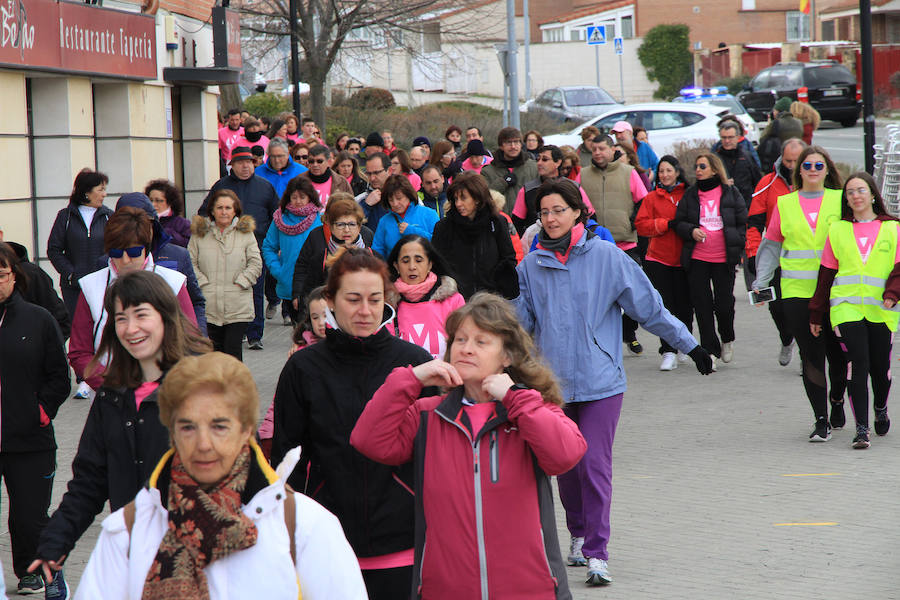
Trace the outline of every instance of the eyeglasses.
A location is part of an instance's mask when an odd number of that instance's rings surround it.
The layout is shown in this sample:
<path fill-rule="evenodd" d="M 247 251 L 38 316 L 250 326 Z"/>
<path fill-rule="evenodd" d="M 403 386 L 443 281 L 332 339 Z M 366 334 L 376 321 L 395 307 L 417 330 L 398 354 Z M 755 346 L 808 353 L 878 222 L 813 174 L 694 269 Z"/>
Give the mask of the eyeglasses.
<path fill-rule="evenodd" d="M 337 222 L 332 225 L 336 229 L 350 229 L 357 228 L 361 225 L 358 222 L 355 221 L 351 222 Z"/>
<path fill-rule="evenodd" d="M 802 169 L 807 171 L 812 170 L 814 166 L 816 171 L 822 171 L 825 167 L 825 163 L 820 161 L 814 163 L 807 161 L 802 163 Z"/>
<path fill-rule="evenodd" d="M 705 170 L 709 168 L 708 164 L 699 163 L 695 165 L 695 170 Z"/>
<path fill-rule="evenodd" d="M 310 155 L 306 154 L 299 154 L 295 156 L 295 160 L 303 161 L 307 161 Z"/>
<path fill-rule="evenodd" d="M 866 196 L 870 194 L 869 188 L 865 187 L 861 187 L 857 188 L 850 188 L 846 189 L 847 196 L 854 195 L 859 195 Z"/>
<path fill-rule="evenodd" d="M 451 159 L 455 158 L 456 154 L 454 152 L 445 153 L 445 154 L 441 156 L 446 159 Z"/>
<path fill-rule="evenodd" d="M 560 216 L 563 213 L 570 209 L 572 207 L 565 207 L 563 208 L 556 208 L 549 210 L 545 209 L 538 211 L 538 214 L 541 219 L 543 219 L 547 217 L 551 214 L 556 217 Z"/>
<path fill-rule="evenodd" d="M 6 271 L 4 272 L 0 272 L 0 283 L 5 283 L 9 280 L 12 275 L 12 271 Z"/>
<path fill-rule="evenodd" d="M 324 158 L 317 159 L 311 158 L 310 160 L 309 158 L 309 163 L 314 164 L 325 164 L 328 160 Z"/>
<path fill-rule="evenodd" d="M 121 248 L 113 248 L 109 249 L 108 254 L 110 258 L 121 259 L 125 253 L 132 259 L 140 257 L 146 247 L 140 245 L 123 249 Z"/>
<path fill-rule="evenodd" d="M 385 168 L 380 170 L 371 170 L 367 171 L 367 174 L 371 176 L 376 176 L 386 172 Z"/>

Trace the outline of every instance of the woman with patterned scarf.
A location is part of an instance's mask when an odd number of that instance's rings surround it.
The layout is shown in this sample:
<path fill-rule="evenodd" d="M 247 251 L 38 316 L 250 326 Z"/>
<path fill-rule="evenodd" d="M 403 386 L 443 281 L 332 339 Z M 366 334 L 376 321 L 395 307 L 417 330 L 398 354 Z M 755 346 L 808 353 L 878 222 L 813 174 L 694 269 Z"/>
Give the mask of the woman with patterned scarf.
<path fill-rule="evenodd" d="M 306 242 L 301 250 L 294 266 L 292 292 L 294 311 L 298 310 L 312 290 L 325 284 L 328 270 L 346 248 L 372 248 L 374 233 L 362 224 L 366 221 L 364 211 L 349 193 L 337 192 L 330 197 L 324 214 L 323 225 L 311 231 Z"/>
<path fill-rule="evenodd" d="M 308 178 L 298 176 L 289 182 L 282 196 L 279 208 L 274 212 L 272 224 L 269 228 L 262 246 L 262 255 L 266 265 L 277 282 L 276 293 L 283 302 L 284 325 L 291 325 L 297 322 L 297 312 L 291 303 L 294 268 L 301 250 L 311 231 L 322 224 L 319 215 L 321 208 L 320 196 Z"/>
<path fill-rule="evenodd" d="M 309 498 L 286 487 L 282 474 L 291 470 L 299 457 L 299 448 L 291 452 L 278 472 L 269 467 L 253 437 L 258 413 L 258 391 L 248 367 L 229 355 L 215 353 L 184 358 L 169 373 L 159 391 L 160 420 L 168 429 L 173 446 L 158 463 L 145 488 L 138 492 L 134 500 L 105 519 L 99 539 L 82 577 L 75 598 L 164 600 L 237 599 L 255 597 L 314 600 L 335 598 L 365 600 L 366 592 L 356 559 L 336 517 Z"/>

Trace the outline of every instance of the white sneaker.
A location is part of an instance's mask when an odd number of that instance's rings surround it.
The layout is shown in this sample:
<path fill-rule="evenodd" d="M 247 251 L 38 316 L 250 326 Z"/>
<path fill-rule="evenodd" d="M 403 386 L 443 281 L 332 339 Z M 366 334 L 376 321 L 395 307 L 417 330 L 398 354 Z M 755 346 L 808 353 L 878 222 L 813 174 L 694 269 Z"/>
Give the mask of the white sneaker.
<path fill-rule="evenodd" d="M 712 364 L 712 372 L 716 372 L 717 370 L 717 360 L 715 356 L 711 356 Z"/>
<path fill-rule="evenodd" d="M 604 586 L 610 584 L 612 580 L 608 570 L 608 566 L 607 561 L 592 557 L 587 559 L 588 573 L 586 584 L 593 586 Z"/>
<path fill-rule="evenodd" d="M 588 563 L 582 552 L 582 549 L 585 539 L 584 537 L 576 537 L 572 536 L 570 540 L 570 550 L 567 559 L 568 565 L 573 566 L 584 566 Z"/>
<path fill-rule="evenodd" d="M 662 356 L 662 360 L 659 368 L 661 372 L 662 371 L 671 371 L 677 368 L 678 364 L 676 354 L 672 352 L 665 352 Z"/>
<path fill-rule="evenodd" d="M 734 353 L 734 341 L 728 342 L 722 344 L 721 353 L 721 359 L 723 363 L 729 363 L 732 361 Z"/>
<path fill-rule="evenodd" d="M 77 391 L 73 397 L 76 399 L 92 399 L 94 391 L 85 381 L 79 383 Z"/>
<path fill-rule="evenodd" d="M 679 351 L 677 354 L 677 358 L 678 362 L 684 364 L 690 361 L 691 360 L 689 356 L 683 352 Z"/>
<path fill-rule="evenodd" d="M 779 364 L 782 366 L 787 366 L 791 361 L 793 352 L 794 342 L 793 339 L 790 344 L 786 346 L 782 346 L 779 355 Z"/>

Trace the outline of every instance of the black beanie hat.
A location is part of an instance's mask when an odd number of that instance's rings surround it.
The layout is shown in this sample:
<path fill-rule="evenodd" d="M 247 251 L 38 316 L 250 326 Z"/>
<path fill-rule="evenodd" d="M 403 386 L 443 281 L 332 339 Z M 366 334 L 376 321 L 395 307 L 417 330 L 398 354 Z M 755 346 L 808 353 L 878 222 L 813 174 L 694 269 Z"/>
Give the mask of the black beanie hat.
<path fill-rule="evenodd" d="M 384 148 L 384 141 L 381 135 L 376 132 L 371 132 L 366 138 L 365 143 L 365 147 L 375 146 Z"/>

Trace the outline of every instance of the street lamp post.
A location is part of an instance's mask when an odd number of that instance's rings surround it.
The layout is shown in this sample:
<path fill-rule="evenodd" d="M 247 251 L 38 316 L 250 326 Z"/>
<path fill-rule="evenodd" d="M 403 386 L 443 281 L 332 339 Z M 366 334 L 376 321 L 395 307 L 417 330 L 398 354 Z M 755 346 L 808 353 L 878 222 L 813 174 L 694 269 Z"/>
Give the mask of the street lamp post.
<path fill-rule="evenodd" d="M 875 133 L 873 62 L 871 12 L 871 0 L 860 0 L 859 4 L 860 12 L 861 71 L 863 110 L 864 149 L 865 169 L 868 173 L 872 174 L 874 170 L 874 155 Z"/>
<path fill-rule="evenodd" d="M 293 111 L 299 120 L 302 118 L 301 112 L 300 95 L 299 88 L 300 78 L 299 59 L 297 45 L 297 41 L 299 37 L 297 23 L 297 17 L 298 11 L 297 0 L 289 0 L 290 24 L 290 46 L 291 68 Z"/>

